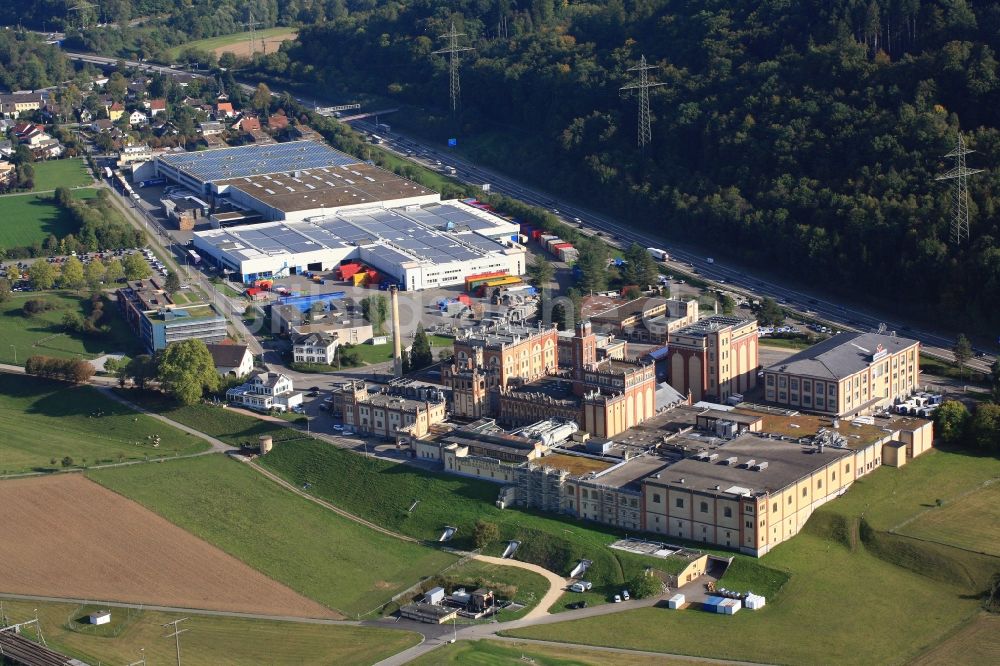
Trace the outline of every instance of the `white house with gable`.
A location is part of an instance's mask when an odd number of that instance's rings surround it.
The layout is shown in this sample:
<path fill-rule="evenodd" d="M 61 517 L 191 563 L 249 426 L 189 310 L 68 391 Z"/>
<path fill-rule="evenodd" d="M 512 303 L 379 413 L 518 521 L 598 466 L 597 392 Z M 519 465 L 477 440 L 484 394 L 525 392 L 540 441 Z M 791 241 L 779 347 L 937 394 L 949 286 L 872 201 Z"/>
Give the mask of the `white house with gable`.
<path fill-rule="evenodd" d="M 270 372 L 262 372 L 253 376 L 249 382 L 227 391 L 227 401 L 236 405 L 259 411 L 287 411 L 303 403 L 303 395 L 293 389 L 292 379 L 282 373 Z"/>

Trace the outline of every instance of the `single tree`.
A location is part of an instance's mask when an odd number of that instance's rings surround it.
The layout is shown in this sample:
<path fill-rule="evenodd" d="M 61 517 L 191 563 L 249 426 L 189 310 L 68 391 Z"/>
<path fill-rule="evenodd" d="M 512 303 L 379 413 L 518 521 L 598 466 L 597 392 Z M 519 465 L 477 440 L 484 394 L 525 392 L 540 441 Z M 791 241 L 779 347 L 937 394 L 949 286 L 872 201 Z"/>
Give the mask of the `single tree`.
<path fill-rule="evenodd" d="M 952 350 L 956 363 L 960 370 L 961 375 L 964 379 L 966 372 L 966 365 L 971 358 L 973 353 L 971 344 L 968 338 L 963 334 L 959 334 Z"/>
<path fill-rule="evenodd" d="M 86 278 L 83 264 L 78 258 L 70 256 L 63 264 L 59 282 L 61 287 L 74 290 L 79 289 L 86 285 Z"/>
<path fill-rule="evenodd" d="M 74 465 L 74 461 L 72 457 L 68 456 L 65 456 L 61 461 L 61 465 L 64 467 L 70 467 Z"/>
<path fill-rule="evenodd" d="M 474 528 L 474 543 L 477 549 L 483 548 L 499 540 L 500 536 L 500 530 L 497 524 L 480 519 L 476 521 Z"/>
<path fill-rule="evenodd" d="M 124 268 L 121 261 L 116 258 L 111 260 L 106 266 L 105 275 L 105 280 L 110 284 L 115 284 L 124 278 L 125 274 Z"/>
<path fill-rule="evenodd" d="M 252 106 L 260 112 L 266 114 L 270 106 L 271 100 L 271 92 L 266 84 L 262 82 L 258 84 L 252 98 Z"/>
<path fill-rule="evenodd" d="M 656 262 L 646 249 L 634 242 L 624 255 L 626 262 L 622 272 L 622 277 L 626 284 L 634 284 L 643 288 L 658 283 L 659 271 Z"/>
<path fill-rule="evenodd" d="M 991 365 L 990 373 L 992 398 L 995 403 L 1000 403 L 1000 357 Z M 2 302 L 3 298 L 0 298 L 0 302 Z"/>
<path fill-rule="evenodd" d="M 951 399 L 942 403 L 934 412 L 935 430 L 938 439 L 947 446 L 957 446 L 961 444 L 965 436 L 970 417 L 970 413 L 963 403 Z"/>
<path fill-rule="evenodd" d="M 180 280 L 177 273 L 172 271 L 168 273 L 165 282 L 165 288 L 167 292 L 172 294 L 180 290 Z"/>
<path fill-rule="evenodd" d="M 131 378 L 137 387 L 144 390 L 149 380 L 156 376 L 156 364 L 154 359 L 150 355 L 142 354 L 130 360 L 127 366 L 127 376 Z"/>
<path fill-rule="evenodd" d="M 0 304 L 7 302 L 10 298 L 12 294 L 12 288 L 11 284 L 9 280 L 5 278 L 0 278 Z"/>
<path fill-rule="evenodd" d="M 44 260 L 36 260 L 29 269 L 29 279 L 34 290 L 44 290 L 51 289 L 55 284 L 57 273 L 53 265 Z"/>
<path fill-rule="evenodd" d="M 785 317 L 785 312 L 774 299 L 768 298 L 764 298 L 758 308 L 757 315 L 758 322 L 762 325 L 767 326 L 777 326 L 783 324 Z"/>
<path fill-rule="evenodd" d="M 95 258 L 86 266 L 85 273 L 86 282 L 89 288 L 94 291 L 99 290 L 105 279 L 107 270 L 104 264 L 99 259 Z"/>
<path fill-rule="evenodd" d="M 722 293 L 718 300 L 721 313 L 725 315 L 732 315 L 736 306 L 736 302 L 728 293 Z"/>
<path fill-rule="evenodd" d="M 198 338 L 171 343 L 164 351 L 159 360 L 158 377 L 163 387 L 177 399 L 181 404 L 188 405 L 196 404 L 200 399 L 206 390 L 214 390 L 218 388 L 220 379 L 210 352 L 204 342 Z"/>
<path fill-rule="evenodd" d="M 419 370 L 425 368 L 433 363 L 433 355 L 429 339 L 422 325 L 418 324 L 414 337 L 410 354 L 410 365 L 412 370 Z"/>
<path fill-rule="evenodd" d="M 122 263 L 122 267 L 124 272 L 124 277 L 129 281 L 147 278 L 151 275 L 151 270 L 147 262 L 143 259 L 141 255 L 135 253 L 126 256 Z"/>
<path fill-rule="evenodd" d="M 629 584 L 630 595 L 637 599 L 648 598 L 662 594 L 664 589 L 664 585 L 660 578 L 659 578 L 651 572 L 646 571 L 637 575 Z"/>
<path fill-rule="evenodd" d="M 528 268 L 528 281 L 537 288 L 541 289 L 547 286 L 553 280 L 555 271 L 552 263 L 546 258 L 536 255 L 535 259 Z"/>
<path fill-rule="evenodd" d="M 969 443 L 978 450 L 993 454 L 1000 452 L 1000 405 L 989 402 L 982 402 L 977 405 L 975 412 L 969 424 Z"/>
<path fill-rule="evenodd" d="M 84 360 L 76 359 L 71 362 L 68 373 L 68 379 L 78 384 L 88 383 L 95 373 L 95 369 L 92 364 Z"/>
<path fill-rule="evenodd" d="M 388 313 L 388 301 L 384 295 L 374 295 L 362 299 L 360 303 L 363 315 L 367 321 L 371 324 L 376 335 L 385 335 L 385 325 Z"/>

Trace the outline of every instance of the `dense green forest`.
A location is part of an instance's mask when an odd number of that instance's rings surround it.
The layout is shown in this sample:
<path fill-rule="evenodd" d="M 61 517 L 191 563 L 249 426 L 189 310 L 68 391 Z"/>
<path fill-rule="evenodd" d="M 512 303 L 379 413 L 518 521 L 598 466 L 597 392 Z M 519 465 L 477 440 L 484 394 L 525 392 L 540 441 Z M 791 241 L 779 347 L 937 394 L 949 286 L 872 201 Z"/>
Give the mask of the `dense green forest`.
<path fill-rule="evenodd" d="M 0 32 L 0 89 L 15 90 L 33 90 L 53 85 L 61 82 L 73 75 L 73 69 L 58 49 L 45 43 L 34 35 L 7 30 Z"/>
<path fill-rule="evenodd" d="M 747 264 L 776 269 L 810 284 L 899 304 L 926 317 L 988 332 L 1000 323 L 1000 236 L 993 193 L 1000 185 L 1000 174 L 992 168 L 1000 147 L 997 64 L 1000 35 L 1000 4 L 955 0 L 809 0 L 799 1 L 612 0 L 604 3 L 402 0 L 395 2 L 347 3 L 352 12 L 300 31 L 300 42 L 257 63 L 270 74 L 313 84 L 315 90 L 372 92 L 429 110 L 421 130 L 440 139 L 456 134 L 482 158 L 673 238 L 711 240 Z M 953 147 L 959 127 L 975 150 L 968 163 L 988 170 L 971 179 L 971 239 L 958 248 L 948 244 L 950 189 L 933 178 L 952 165 L 941 157 Z M 636 148 L 636 101 L 618 93 L 641 54 L 656 66 L 650 76 L 666 85 L 651 91 L 652 141 L 644 152 Z M 446 60 L 432 54 L 453 19 L 470 48 L 463 63 L 461 109 L 457 119 L 449 114 Z M 415 114 L 392 122 L 415 122 Z"/>

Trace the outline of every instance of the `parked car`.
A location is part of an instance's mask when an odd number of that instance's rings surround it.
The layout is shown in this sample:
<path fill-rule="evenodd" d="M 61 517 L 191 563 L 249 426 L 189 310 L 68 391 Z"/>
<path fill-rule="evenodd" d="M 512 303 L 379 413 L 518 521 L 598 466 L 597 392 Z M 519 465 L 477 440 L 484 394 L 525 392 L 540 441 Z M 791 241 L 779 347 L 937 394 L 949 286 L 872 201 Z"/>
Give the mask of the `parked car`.
<path fill-rule="evenodd" d="M 336 425 L 333 425 L 333 430 L 338 433 L 342 434 L 344 429 L 343 425 L 338 424 L 334 424 Z"/>
<path fill-rule="evenodd" d="M 570 585 L 570 590 L 574 592 L 584 592 L 590 590 L 592 587 L 592 583 L 588 581 L 579 581 Z"/>
<path fill-rule="evenodd" d="M 613 598 L 613 602 L 616 603 L 621 603 L 622 601 L 621 596 L 617 594 L 615 594 Z"/>
<path fill-rule="evenodd" d="M 630 595 L 628 590 L 623 590 L 621 594 L 622 598 L 626 601 L 630 599 Z"/>

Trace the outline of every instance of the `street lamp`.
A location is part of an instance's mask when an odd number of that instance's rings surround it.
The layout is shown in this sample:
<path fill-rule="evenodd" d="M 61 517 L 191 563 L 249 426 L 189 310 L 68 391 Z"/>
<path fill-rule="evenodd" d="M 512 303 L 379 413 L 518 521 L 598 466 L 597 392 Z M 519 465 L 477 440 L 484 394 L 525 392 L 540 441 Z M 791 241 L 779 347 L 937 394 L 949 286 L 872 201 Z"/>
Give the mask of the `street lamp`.
<path fill-rule="evenodd" d="M 16 346 L 12 344 L 10 346 L 13 352 L 14 364 L 15 365 L 17 364 L 16 351 Z"/>

